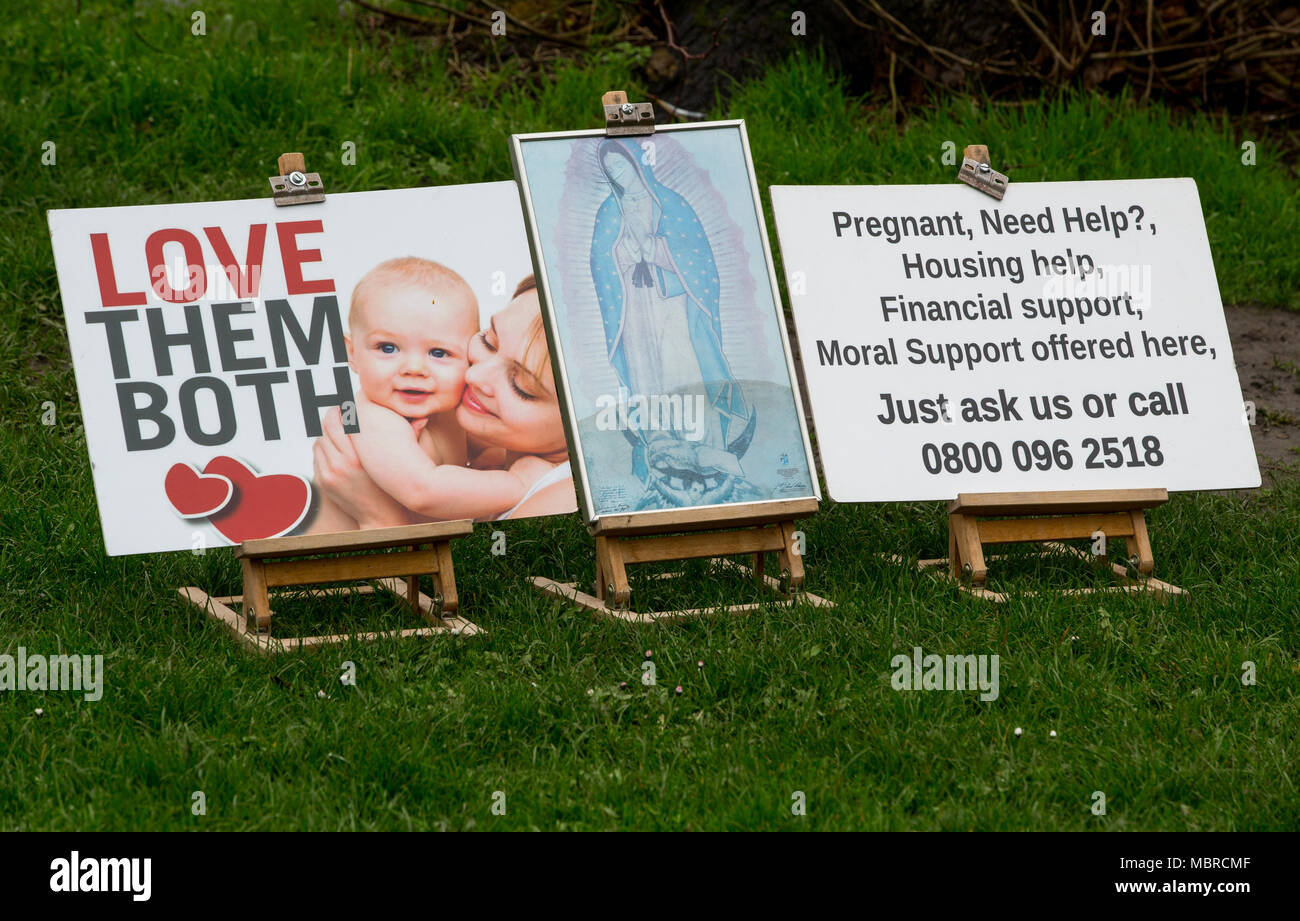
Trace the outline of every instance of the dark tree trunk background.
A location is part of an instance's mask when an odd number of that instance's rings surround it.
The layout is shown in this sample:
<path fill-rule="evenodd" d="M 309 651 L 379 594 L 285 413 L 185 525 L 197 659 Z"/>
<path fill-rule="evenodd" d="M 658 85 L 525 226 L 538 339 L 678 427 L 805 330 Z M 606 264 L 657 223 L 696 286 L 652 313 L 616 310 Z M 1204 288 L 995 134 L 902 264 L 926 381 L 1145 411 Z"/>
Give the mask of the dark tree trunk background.
<path fill-rule="evenodd" d="M 892 57 L 896 94 L 906 100 L 924 99 L 927 89 L 968 90 L 979 86 L 994 96 L 1022 97 L 1065 86 L 1113 92 L 1126 85 L 1138 94 L 1180 104 L 1222 109 L 1238 116 L 1254 112 L 1275 120 L 1300 114 L 1300 5 L 1259 0 L 1073 3 L 1052 0 L 826 0 L 794 5 L 806 14 L 806 36 L 792 35 L 792 4 L 761 0 L 720 0 L 706 4 L 676 0 L 653 5 L 659 21 L 649 23 L 661 40 L 647 73 L 652 92 L 689 109 L 708 109 L 717 95 L 726 96 L 733 81 L 752 77 L 791 53 L 820 48 L 855 92 L 883 91 L 887 98 Z M 1094 12 L 1105 14 L 1105 35 L 1094 35 Z"/>
<path fill-rule="evenodd" d="M 756 77 L 791 54 L 822 53 L 855 94 L 870 94 L 870 105 L 886 99 L 898 118 L 937 93 L 986 94 L 995 99 L 1018 100 L 1067 89 L 1113 93 L 1124 89 L 1137 97 L 1243 117 L 1282 134 L 1292 151 L 1300 147 L 1300 2 L 1271 0 L 799 0 L 778 3 L 773 0 L 631 0 L 614 4 L 581 0 L 350 0 L 377 29 L 399 28 L 422 34 L 431 44 L 450 47 L 452 71 L 480 72 L 512 59 L 525 78 L 542 77 L 561 59 L 578 59 L 625 43 L 651 50 L 641 76 L 656 103 L 685 117 L 707 112 L 739 82 Z M 489 18 L 505 16 L 510 40 L 494 39 Z M 804 35 L 794 35 L 792 13 L 803 13 Z M 1104 16 L 1104 34 L 1097 34 L 1098 14 Z"/>

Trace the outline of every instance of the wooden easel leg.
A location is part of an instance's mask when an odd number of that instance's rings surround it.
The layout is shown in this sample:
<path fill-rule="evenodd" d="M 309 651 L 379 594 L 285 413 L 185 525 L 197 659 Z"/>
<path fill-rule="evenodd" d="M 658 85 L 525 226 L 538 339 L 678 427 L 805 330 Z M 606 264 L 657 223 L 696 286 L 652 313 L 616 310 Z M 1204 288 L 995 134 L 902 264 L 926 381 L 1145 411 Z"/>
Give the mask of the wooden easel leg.
<path fill-rule="evenodd" d="M 1133 530 L 1133 554 L 1138 557 L 1138 571 L 1144 576 L 1149 576 L 1154 570 L 1153 552 L 1150 543 L 1146 524 L 1144 511 L 1140 509 L 1135 509 L 1130 512 Z"/>
<path fill-rule="evenodd" d="M 628 608 L 630 604 L 630 587 L 620 541 L 610 539 L 608 543 L 609 574 L 614 587 L 614 595 L 612 601 L 615 606 L 621 608 Z"/>
<path fill-rule="evenodd" d="M 608 569 L 606 538 L 596 537 L 595 541 L 596 547 L 596 564 L 595 595 L 600 601 L 608 603 L 610 599 L 608 597 L 612 585 Z"/>
<path fill-rule="evenodd" d="M 271 628 L 271 615 L 264 566 L 261 560 L 242 558 L 241 563 L 243 574 L 243 593 L 242 600 L 244 616 L 249 632 L 256 633 L 269 633 Z"/>
<path fill-rule="evenodd" d="M 964 531 L 966 543 L 965 555 L 971 564 L 971 580 L 973 586 L 981 587 L 985 585 L 987 577 L 987 566 L 984 556 L 978 530 L 978 525 L 975 519 L 966 517 Z"/>
<path fill-rule="evenodd" d="M 1094 566 L 1109 572 L 1111 567 L 1111 561 L 1109 544 L 1110 540 L 1109 536 L 1102 532 L 1104 540 L 1105 553 L 1100 554 L 1092 553 L 1091 556 Z"/>
<path fill-rule="evenodd" d="M 418 575 L 409 575 L 406 580 L 406 586 L 407 600 L 410 607 L 418 614 L 420 610 L 418 579 Z M 412 551 L 417 551 L 421 548 L 418 543 L 411 545 Z"/>
<path fill-rule="evenodd" d="M 967 575 L 966 568 L 969 565 L 969 577 L 973 587 L 982 588 L 986 582 L 987 568 L 979 538 L 978 525 L 974 518 L 961 513 L 950 514 L 950 540 L 956 540 L 960 565 L 954 576 L 960 580 Z"/>
<path fill-rule="evenodd" d="M 949 514 L 949 575 L 955 581 L 960 582 L 962 575 L 961 543 L 958 539 L 958 531 L 960 527 L 959 516 L 955 514 Z"/>
<path fill-rule="evenodd" d="M 448 541 L 440 541 L 435 546 L 438 556 L 439 567 L 437 575 L 438 589 L 441 595 L 441 609 L 438 615 L 447 614 L 455 614 L 458 609 L 458 596 L 450 545 Z"/>
<path fill-rule="evenodd" d="M 630 587 L 627 580 L 625 565 L 618 538 L 597 537 L 598 582 L 597 587 L 597 596 L 609 606 L 617 608 L 627 608 L 630 602 Z"/>
<path fill-rule="evenodd" d="M 788 592 L 797 593 L 802 590 L 804 579 L 804 569 L 801 555 L 795 552 L 796 540 L 795 534 L 797 527 L 795 520 L 781 521 L 779 526 L 782 536 L 782 549 L 779 553 L 779 559 L 783 569 L 789 573 Z"/>

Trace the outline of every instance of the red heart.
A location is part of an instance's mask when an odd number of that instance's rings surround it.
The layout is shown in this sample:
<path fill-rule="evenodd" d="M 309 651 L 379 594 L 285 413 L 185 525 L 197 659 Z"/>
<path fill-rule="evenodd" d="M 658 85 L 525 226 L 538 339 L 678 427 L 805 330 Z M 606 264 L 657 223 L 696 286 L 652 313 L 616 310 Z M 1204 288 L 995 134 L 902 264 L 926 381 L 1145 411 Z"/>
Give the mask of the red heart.
<path fill-rule="evenodd" d="M 216 474 L 200 474 L 188 464 L 175 463 L 165 475 L 164 486 L 166 495 L 182 518 L 199 518 L 215 514 L 228 504 L 235 492 L 230 478 Z"/>
<path fill-rule="evenodd" d="M 212 459 L 203 470 L 206 475 L 217 475 L 228 478 L 233 483 L 234 497 L 226 508 L 208 520 L 234 544 L 253 539 L 278 537 L 290 531 L 302 521 L 310 506 L 311 492 L 308 482 L 297 475 L 279 474 L 259 475 L 241 461 L 227 456 L 219 456 Z"/>

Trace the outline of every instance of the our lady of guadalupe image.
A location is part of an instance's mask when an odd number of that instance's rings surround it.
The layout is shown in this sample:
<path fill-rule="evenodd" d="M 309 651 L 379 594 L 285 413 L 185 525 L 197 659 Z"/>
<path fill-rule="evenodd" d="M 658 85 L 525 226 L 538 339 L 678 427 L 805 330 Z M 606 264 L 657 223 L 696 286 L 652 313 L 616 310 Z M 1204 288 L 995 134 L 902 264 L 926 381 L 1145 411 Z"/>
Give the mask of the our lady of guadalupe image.
<path fill-rule="evenodd" d="M 569 374 L 570 403 L 584 461 L 587 491 L 594 514 L 741 503 L 814 494 L 794 395 L 741 138 L 734 124 L 714 131 L 665 132 L 649 137 L 521 137 L 521 178 L 528 190 L 550 283 L 548 292 Z"/>
<path fill-rule="evenodd" d="M 610 362 L 631 398 L 694 394 L 704 385 L 704 437 L 692 441 L 684 431 L 625 427 L 624 432 L 632 446 L 632 472 L 647 486 L 637 509 L 709 504 L 756 497 L 756 490 L 746 481 L 740 461 L 752 442 L 758 416 L 732 372 L 722 348 L 719 273 L 708 238 L 695 211 L 682 195 L 656 180 L 652 166 L 641 162 L 642 153 L 623 139 L 609 139 L 598 145 L 597 158 L 609 194 L 595 215 L 590 254 L 591 274 L 600 304 Z"/>

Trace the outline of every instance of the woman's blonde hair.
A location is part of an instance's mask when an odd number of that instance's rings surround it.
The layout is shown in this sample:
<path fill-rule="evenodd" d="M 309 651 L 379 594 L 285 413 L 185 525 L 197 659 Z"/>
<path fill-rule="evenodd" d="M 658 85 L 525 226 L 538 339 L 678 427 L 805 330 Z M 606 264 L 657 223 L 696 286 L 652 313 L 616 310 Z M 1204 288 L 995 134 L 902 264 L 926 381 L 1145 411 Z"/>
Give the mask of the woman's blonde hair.
<path fill-rule="evenodd" d="M 539 303 L 538 313 L 530 323 L 525 339 L 525 343 L 520 363 L 526 369 L 541 383 L 545 371 L 550 364 L 549 350 L 544 333 L 544 328 Z M 531 290 L 535 290 L 537 286 L 534 274 L 530 273 L 519 282 L 510 300 L 516 299 Z M 540 360 L 530 358 L 540 341 Z"/>

